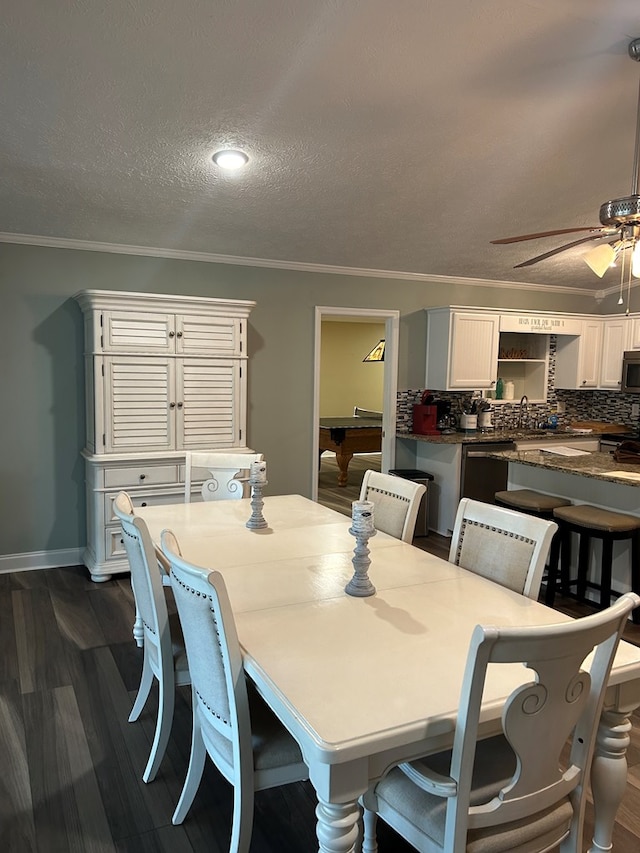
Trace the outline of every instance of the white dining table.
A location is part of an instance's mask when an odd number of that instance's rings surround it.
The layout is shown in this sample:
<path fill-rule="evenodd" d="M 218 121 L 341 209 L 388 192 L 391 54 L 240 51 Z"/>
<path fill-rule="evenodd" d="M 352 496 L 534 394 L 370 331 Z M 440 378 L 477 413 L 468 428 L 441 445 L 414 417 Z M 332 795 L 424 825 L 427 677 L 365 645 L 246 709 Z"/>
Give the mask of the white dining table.
<path fill-rule="evenodd" d="M 253 531 L 244 526 L 251 514 L 249 499 L 146 507 L 135 510 L 145 520 L 156 545 L 164 528 L 174 530 L 186 561 L 223 572 L 233 610 L 246 671 L 268 704 L 300 744 L 318 800 L 317 815 L 318 850 L 322 853 L 349 853 L 358 849 L 359 796 L 395 764 L 451 745 L 470 637 L 475 625 L 522 626 L 563 622 L 571 618 L 379 531 L 369 542 L 370 558 L 369 576 L 377 589 L 373 596 L 358 598 L 346 594 L 345 586 L 353 574 L 354 537 L 349 533 L 350 519 L 299 495 L 265 496 L 263 512 L 269 527 Z M 591 853 L 610 850 L 615 815 L 626 787 L 630 713 L 640 705 L 640 648 L 621 641 L 611 673 L 592 771 L 595 824 Z M 530 678 L 522 666 L 493 667 L 487 680 L 481 723 L 482 737 L 498 731 L 502 704 L 513 689 Z"/>

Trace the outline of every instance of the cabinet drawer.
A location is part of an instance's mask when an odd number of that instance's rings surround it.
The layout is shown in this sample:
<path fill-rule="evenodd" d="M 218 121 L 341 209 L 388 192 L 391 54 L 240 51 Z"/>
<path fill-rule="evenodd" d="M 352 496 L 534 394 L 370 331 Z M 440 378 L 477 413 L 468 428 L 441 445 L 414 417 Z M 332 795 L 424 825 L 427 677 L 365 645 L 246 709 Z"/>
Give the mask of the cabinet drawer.
<path fill-rule="evenodd" d="M 122 538 L 123 534 L 119 525 L 116 527 L 111 527 L 105 528 L 105 556 L 106 560 L 120 558 L 118 559 L 126 558 L 126 553 Z"/>
<path fill-rule="evenodd" d="M 161 465 L 155 466 L 142 464 L 128 467 L 106 469 L 104 473 L 106 488 L 123 488 L 135 486 L 169 484 L 178 482 L 178 465 Z"/>
<path fill-rule="evenodd" d="M 164 505 L 180 503 L 184 503 L 184 489 L 178 491 L 164 492 L 160 493 L 154 492 L 148 492 L 128 493 L 135 509 L 140 507 Z M 112 524 L 118 520 L 113 511 L 113 502 L 119 493 L 115 491 L 104 494 L 104 516 L 105 524 Z"/>

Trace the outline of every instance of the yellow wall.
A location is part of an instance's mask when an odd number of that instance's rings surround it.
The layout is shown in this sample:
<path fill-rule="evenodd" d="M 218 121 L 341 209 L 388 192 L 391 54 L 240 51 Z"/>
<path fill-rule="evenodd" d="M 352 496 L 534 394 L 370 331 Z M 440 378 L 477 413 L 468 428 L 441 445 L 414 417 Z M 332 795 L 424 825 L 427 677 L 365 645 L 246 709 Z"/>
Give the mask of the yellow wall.
<path fill-rule="evenodd" d="M 363 359 L 385 334 L 384 323 L 342 322 L 322 321 L 321 340 L 320 413 L 320 417 L 340 417 L 353 414 L 354 406 L 381 412 L 383 403 L 383 377 L 384 365 L 380 363 L 363 363 Z"/>

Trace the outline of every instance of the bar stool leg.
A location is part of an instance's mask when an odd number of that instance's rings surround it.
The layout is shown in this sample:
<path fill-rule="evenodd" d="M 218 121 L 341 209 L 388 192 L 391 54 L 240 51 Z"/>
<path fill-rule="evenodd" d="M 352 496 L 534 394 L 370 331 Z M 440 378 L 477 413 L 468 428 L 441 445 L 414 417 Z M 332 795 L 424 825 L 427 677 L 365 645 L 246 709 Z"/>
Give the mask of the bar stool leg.
<path fill-rule="evenodd" d="M 569 595 L 571 580 L 570 576 L 571 564 L 571 529 L 566 525 L 561 525 L 561 531 L 560 559 L 561 591 L 564 596 Z"/>
<path fill-rule="evenodd" d="M 585 601 L 586 597 L 587 579 L 589 564 L 589 556 L 590 536 L 585 532 L 581 530 L 580 537 L 578 565 L 577 594 L 578 600 Z"/>
<path fill-rule="evenodd" d="M 547 582 L 545 594 L 545 605 L 552 607 L 555 599 L 556 586 L 558 579 L 558 571 L 560 556 L 560 552 L 562 537 L 562 530 L 559 528 L 554 535 L 551 541 L 548 564 L 547 575 Z"/>
<path fill-rule="evenodd" d="M 609 536 L 603 536 L 602 541 L 602 557 L 600 587 L 600 609 L 604 609 L 610 605 L 611 601 L 611 586 L 612 564 L 613 538 Z"/>

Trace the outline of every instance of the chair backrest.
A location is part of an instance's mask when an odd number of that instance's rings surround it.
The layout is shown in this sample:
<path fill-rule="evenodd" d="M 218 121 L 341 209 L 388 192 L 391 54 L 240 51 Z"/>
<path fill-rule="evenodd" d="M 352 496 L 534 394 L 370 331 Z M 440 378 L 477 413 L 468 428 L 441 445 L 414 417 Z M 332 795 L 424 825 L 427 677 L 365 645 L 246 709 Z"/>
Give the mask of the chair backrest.
<path fill-rule="evenodd" d="M 189 503 L 191 499 L 192 482 L 194 478 L 192 469 L 200 469 L 207 472 L 208 476 L 202 486 L 202 496 L 205 501 L 215 500 L 240 499 L 245 496 L 245 487 L 248 480 L 248 473 L 252 462 L 263 461 L 263 453 L 244 452 L 204 451 L 202 452 L 186 452 L 185 457 L 185 502 Z"/>
<path fill-rule="evenodd" d="M 426 486 L 400 477 L 367 469 L 362 482 L 360 499 L 374 502 L 374 524 L 376 529 L 409 543 L 412 541 L 421 499 L 426 490 Z"/>
<path fill-rule="evenodd" d="M 449 775 L 456 783 L 457 794 L 447 801 L 444 850 L 467 850 L 467 831 L 485 833 L 488 829 L 516 821 L 526 821 L 554 806 L 559 806 L 566 822 L 558 831 L 568 836 L 567 825 L 578 840 L 570 849 L 582 850 L 581 837 L 589 772 L 597 729 L 613 657 L 631 610 L 640 603 L 640 597 L 630 592 L 604 611 L 565 623 L 525 628 L 500 628 L 476 626 L 471 641 L 462 687 Z M 471 783 L 484 685 L 491 679 L 493 665 L 523 663 L 533 674 L 529 682 L 514 689 L 505 704 L 502 714 L 503 733 L 516 756 L 513 775 L 504 782 L 499 792 L 488 802 L 470 806 Z M 560 757 L 568 740 L 572 743 L 568 758 Z M 593 656 L 585 669 L 582 664 L 593 651 Z M 544 849 L 533 845 L 528 850 Z"/>
<path fill-rule="evenodd" d="M 462 497 L 458 507 L 450 548 L 449 561 L 531 598 L 537 599 L 545 564 L 553 535 L 557 529 L 557 523 L 526 514 Z"/>
<path fill-rule="evenodd" d="M 194 566 L 183 559 L 178 542 L 172 531 L 164 530 L 161 537 L 161 547 L 171 566 L 172 587 L 183 632 L 195 703 L 194 714 L 197 713 L 207 751 L 228 780 L 236 773 L 247 774 L 245 778 L 253 786 L 253 754 L 248 700 L 242 658 L 233 615 L 224 580 L 220 573 Z"/>
<path fill-rule="evenodd" d="M 129 495 L 123 491 L 118 494 L 113 504 L 114 513 L 120 521 L 125 549 L 130 567 L 132 585 L 138 613 L 142 621 L 144 632 L 144 643 L 154 647 L 161 653 L 167 655 L 167 659 L 173 669 L 173 660 L 170 631 L 166 601 L 164 595 L 162 578 L 158 563 L 158 558 L 145 521 L 134 514 L 134 509 Z"/>

